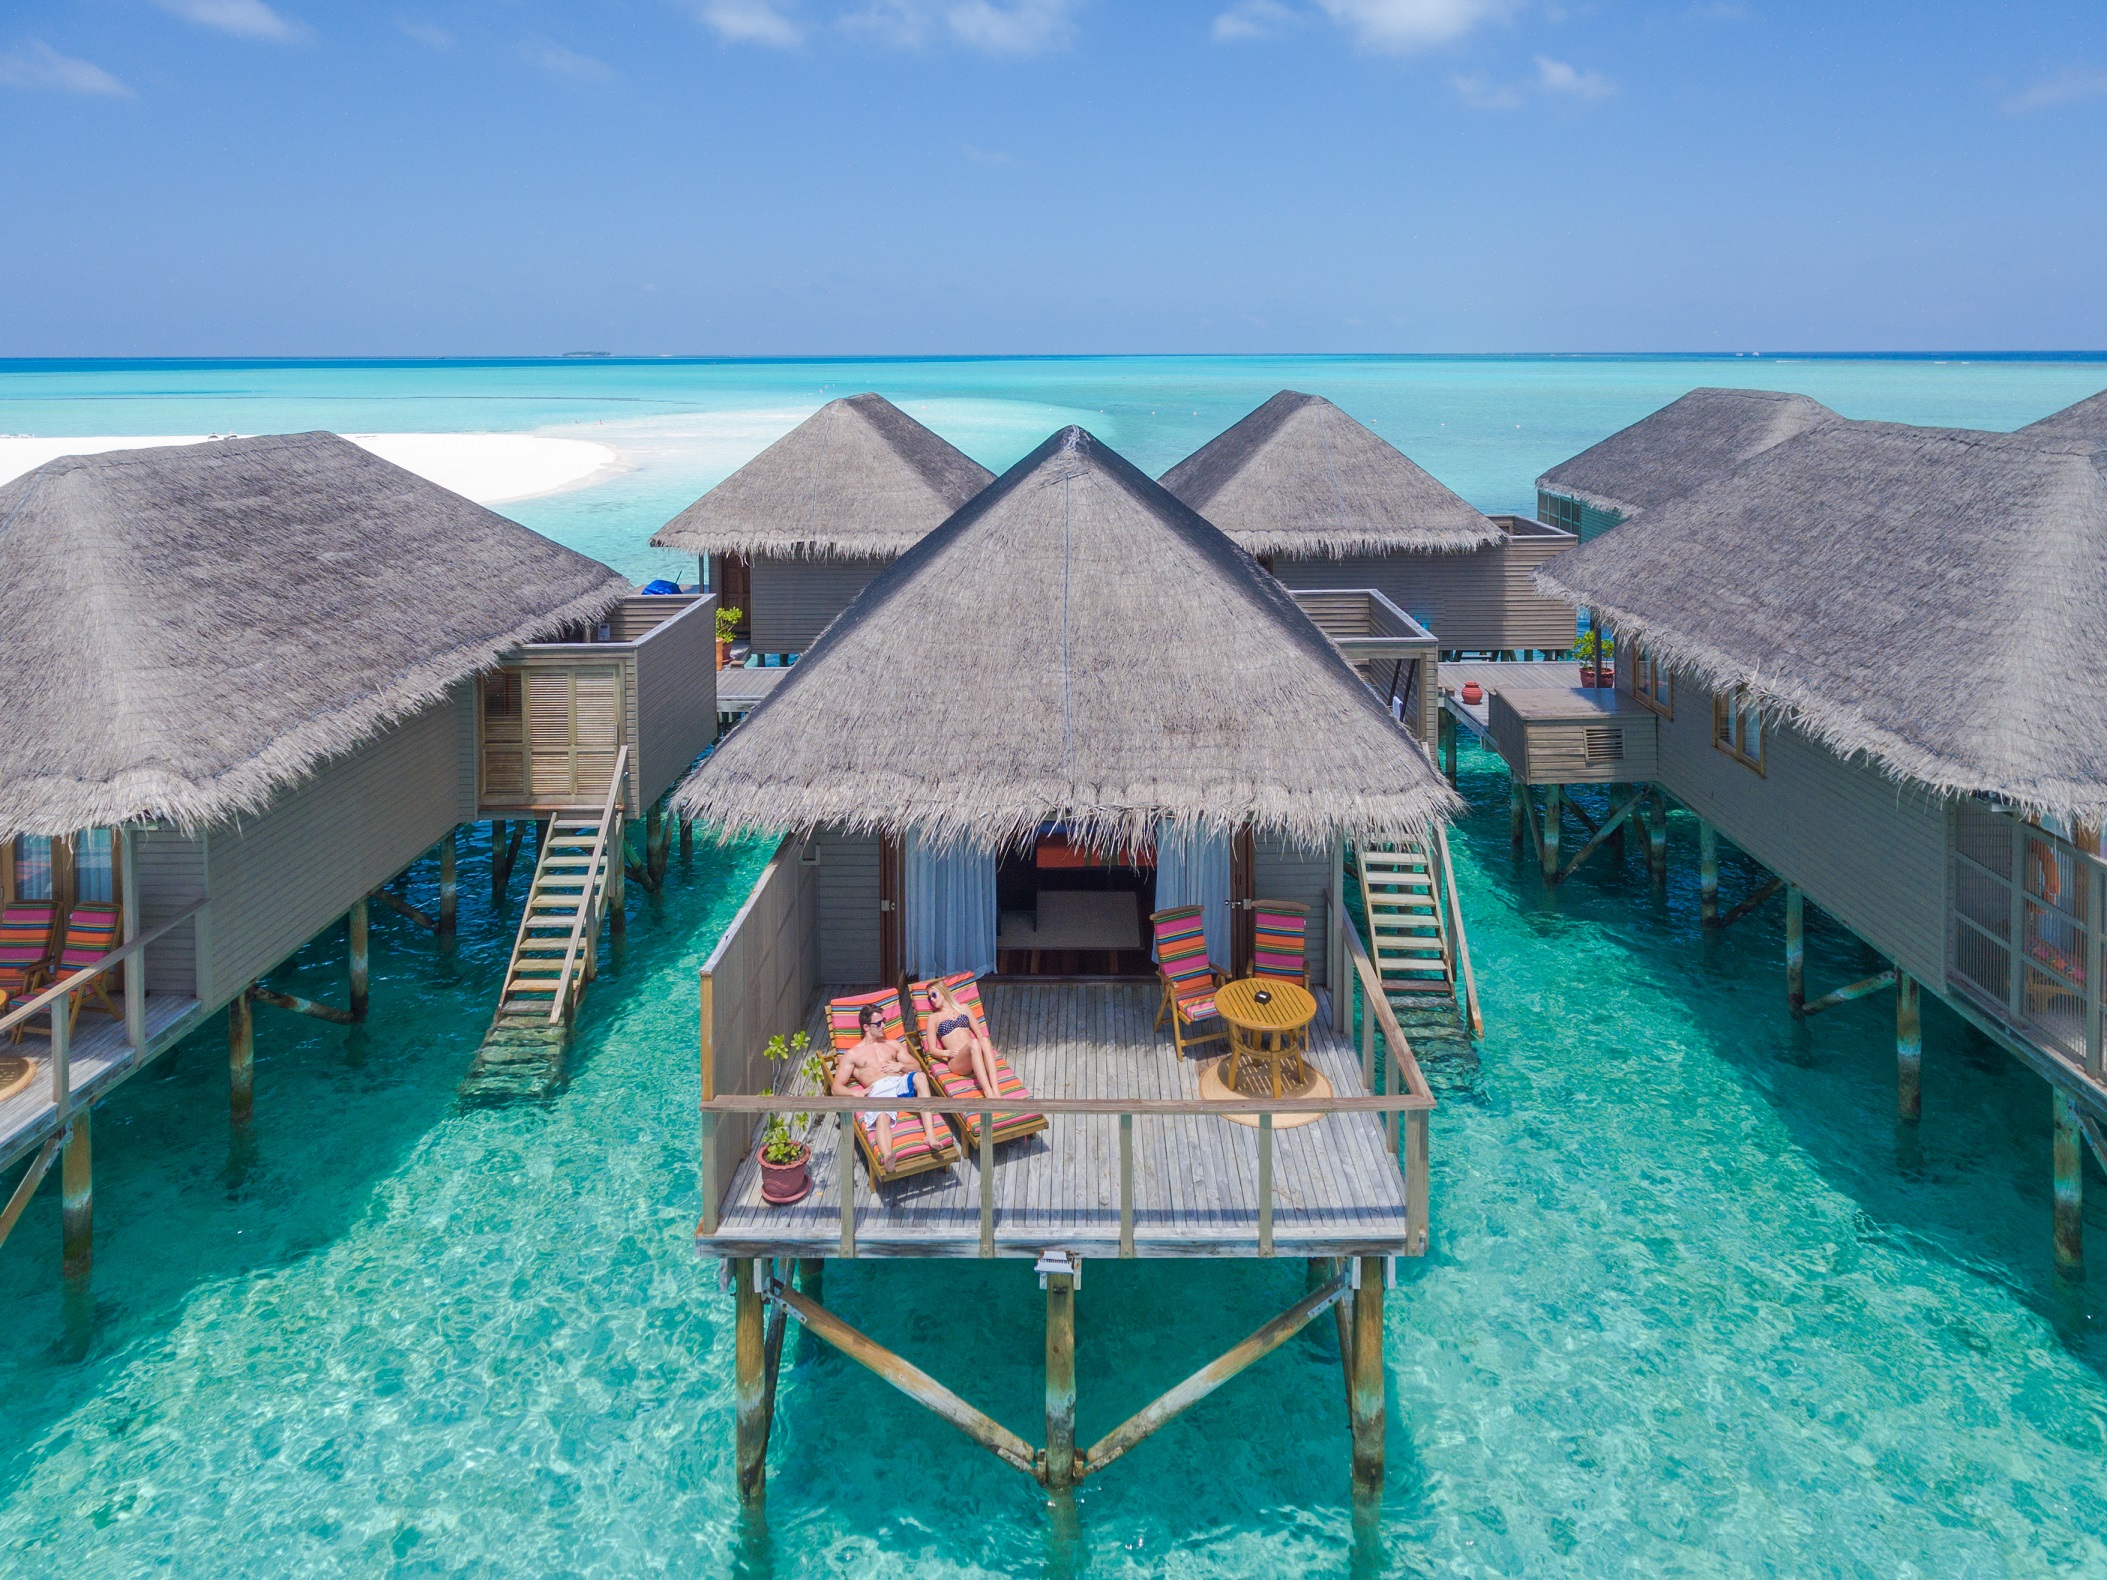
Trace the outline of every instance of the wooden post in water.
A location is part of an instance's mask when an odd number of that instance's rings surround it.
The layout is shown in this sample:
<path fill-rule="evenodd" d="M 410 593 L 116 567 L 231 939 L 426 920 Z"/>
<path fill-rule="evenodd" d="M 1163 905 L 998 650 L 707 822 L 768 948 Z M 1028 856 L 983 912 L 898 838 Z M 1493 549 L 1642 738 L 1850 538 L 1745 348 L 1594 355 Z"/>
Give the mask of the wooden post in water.
<path fill-rule="evenodd" d="M 368 900 L 362 896 L 351 905 L 348 915 L 349 956 L 348 961 L 350 1012 L 354 1022 L 366 1019 L 369 996 L 369 927 Z"/>
<path fill-rule="evenodd" d="M 692 859 L 693 819 L 684 816 L 679 819 L 679 854 L 684 864 Z"/>
<path fill-rule="evenodd" d="M 1563 817 L 1563 793 L 1561 784 L 1552 783 L 1545 786 L 1545 798 L 1541 847 L 1542 874 L 1547 882 L 1556 881 L 1560 866 L 1560 840 Z"/>
<path fill-rule="evenodd" d="M 825 1263 L 821 1258 L 799 1259 L 796 1266 L 798 1288 L 805 1297 L 816 1304 L 823 1303 L 823 1278 Z"/>
<path fill-rule="evenodd" d="M 2075 1101 L 2063 1088 L 2053 1088 L 2054 1232 L 2055 1265 L 2059 1273 L 2075 1276 L 2083 1270 L 2082 1219 L 2082 1132 Z"/>
<path fill-rule="evenodd" d="M 1785 944 L 1788 1008 L 1795 1018 L 1803 1014 L 1805 1000 L 1804 985 L 1804 895 L 1797 886 L 1787 885 L 1787 896 Z"/>
<path fill-rule="evenodd" d="M 1511 781 L 1510 802 L 1510 839 L 1512 847 L 1518 852 L 1523 848 L 1525 838 L 1527 810 L 1526 801 L 1526 790 L 1522 782 L 1517 778 Z"/>
<path fill-rule="evenodd" d="M 1709 821 L 1700 821 L 1700 919 L 1702 927 L 1717 928 L 1719 919 L 1717 831 Z"/>
<path fill-rule="evenodd" d="M 1355 1493 L 1366 1495 L 1380 1492 L 1384 1477 L 1384 1442 L 1386 1409 L 1383 1347 L 1384 1258 L 1366 1256 L 1360 1260 L 1360 1284 L 1354 1292 L 1352 1320 L 1353 1346 L 1350 1409 L 1352 1440 L 1352 1477 Z"/>
<path fill-rule="evenodd" d="M 1438 713 L 1438 734 L 1447 777 L 1452 785 L 1458 780 L 1459 739 L 1460 728 L 1454 716 L 1443 706 Z"/>
<path fill-rule="evenodd" d="M 1667 875 L 1667 856 L 1666 847 L 1667 821 L 1665 795 L 1658 784 L 1651 788 L 1647 811 L 1648 865 L 1651 878 L 1657 884 L 1665 883 Z"/>
<path fill-rule="evenodd" d="M 1045 1402 L 1046 1424 L 1045 1483 L 1050 1490 L 1065 1491 L 1076 1483 L 1075 1447 L 1074 1278 L 1070 1272 L 1046 1273 L 1046 1303 Z"/>
<path fill-rule="evenodd" d="M 616 813 L 617 829 L 610 830 L 606 851 L 609 862 L 607 876 L 607 908 L 612 936 L 620 938 L 626 935 L 626 877 L 628 824 L 618 808 Z"/>
<path fill-rule="evenodd" d="M 1898 968 L 1896 978 L 1896 1042 L 1898 1065 L 1898 1119 L 1913 1124 L 1921 1118 L 1921 1078 L 1922 1044 L 1919 986 L 1916 979 Z"/>
<path fill-rule="evenodd" d="M 440 843 L 439 852 L 440 900 L 437 931 L 442 938 L 454 936 L 457 928 L 458 892 L 457 873 L 457 830 L 449 830 Z"/>
<path fill-rule="evenodd" d="M 746 1502 L 758 1501 L 765 1489 L 765 1460 L 768 1431 L 762 1302 L 756 1283 L 756 1264 L 750 1257 L 732 1259 L 735 1324 L 736 1464 L 739 1495 Z"/>
<path fill-rule="evenodd" d="M 237 1128 L 247 1127 L 251 1122 L 253 1110 L 253 1059 L 254 1055 L 253 1010 L 249 995 L 249 988 L 246 984 L 228 1004 L 228 1037 L 230 1084 L 230 1122 Z"/>
<path fill-rule="evenodd" d="M 85 1279 L 91 1271 L 93 1214 L 91 1111 L 84 1106 L 72 1112 L 62 1152 L 62 1271 L 64 1279 L 75 1282 Z M 62 1000 L 55 1007 L 55 1014 L 64 1014 L 69 1006 Z"/>

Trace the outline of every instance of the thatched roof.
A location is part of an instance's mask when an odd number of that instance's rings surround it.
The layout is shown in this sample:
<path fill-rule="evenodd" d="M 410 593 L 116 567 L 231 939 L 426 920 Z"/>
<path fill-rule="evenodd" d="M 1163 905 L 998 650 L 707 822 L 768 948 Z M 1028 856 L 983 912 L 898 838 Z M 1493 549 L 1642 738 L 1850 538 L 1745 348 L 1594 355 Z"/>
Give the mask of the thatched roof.
<path fill-rule="evenodd" d="M 511 647 L 605 612 L 629 589 L 617 573 L 329 433 L 306 433 L 59 458 L 0 487 L 0 620 L 9 648 L 0 676 L 0 835 L 55 834 L 130 820 L 166 820 L 191 828 L 262 809 L 279 790 L 437 699 Z"/>
<path fill-rule="evenodd" d="M 1378 435 L 1321 397 L 1283 390 L 1165 473 L 1161 485 L 1255 555 L 1338 556 L 1381 553 L 1467 551 L 1500 541 L 1500 528 Z"/>
<path fill-rule="evenodd" d="M 1166 817 L 1226 831 L 1244 824 L 1316 845 L 1342 835 L 1403 838 L 1461 809 L 1425 754 L 1278 583 L 1227 538 L 1083 429 L 1060 431 L 874 580 L 677 793 L 682 811 L 733 832 L 838 825 L 1000 849 L 1046 821 L 1063 821 L 1093 843 L 1128 848 Z"/>
<path fill-rule="evenodd" d="M 1616 512 L 1628 519 L 1719 477 L 1743 462 L 1821 423 L 1840 420 L 1832 410 L 1804 395 L 1771 391 L 1700 387 L 1597 443 L 1537 479 L 1536 488 L 1574 498 L 1599 510 Z"/>
<path fill-rule="evenodd" d="M 2107 389 L 2020 428 L 2019 432 L 2036 438 L 2069 439 L 2091 442 L 2107 442 Z"/>
<path fill-rule="evenodd" d="M 1890 775 L 1944 792 L 1992 794 L 2027 810 L 2096 823 L 2107 817 L 2107 666 L 2099 662 L 2099 612 L 2107 606 L 2107 448 L 1977 432 L 1842 421 L 1805 433 L 1719 480 L 1551 561 L 1535 573 L 1540 589 L 1587 607 L 1676 668 L 1696 672 L 1711 688 L 1745 684 L 1762 707 L 1847 756 L 1864 754 Z"/>
<path fill-rule="evenodd" d="M 672 519 L 651 540 L 654 545 L 696 553 L 886 559 L 904 551 L 992 482 L 993 474 L 877 394 L 866 393 L 830 402 Z"/>

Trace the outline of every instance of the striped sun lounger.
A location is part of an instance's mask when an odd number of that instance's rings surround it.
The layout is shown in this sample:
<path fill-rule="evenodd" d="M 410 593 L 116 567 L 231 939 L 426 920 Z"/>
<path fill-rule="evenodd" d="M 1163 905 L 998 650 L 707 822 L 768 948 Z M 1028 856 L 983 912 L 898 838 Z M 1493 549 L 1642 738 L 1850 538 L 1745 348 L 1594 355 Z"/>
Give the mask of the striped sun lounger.
<path fill-rule="evenodd" d="M 1181 1054 L 1191 1047 L 1227 1039 L 1227 1025 L 1219 1020 L 1214 997 L 1222 979 L 1207 956 L 1201 906 L 1193 905 L 1160 910 L 1151 915 L 1163 995 L 1155 1025 L 1160 1030 L 1167 1016 L 1171 1020 L 1174 1040 Z M 1195 1035 L 1192 1029 L 1212 1019 L 1218 1029 Z"/>
<path fill-rule="evenodd" d="M 932 1036 L 932 980 L 910 984 L 924 1056 L 945 1096 L 963 1099 L 977 1099 L 983 1096 L 972 1074 L 954 1075 L 938 1061 L 942 1055 Z M 992 1140 L 999 1145 L 1046 1129 L 1049 1122 L 1044 1113 L 996 1112 Z M 983 1034 L 989 1030 L 977 978 L 968 971 L 940 979 L 958 1002 L 973 1015 Z M 998 1096 L 1028 1099 L 1031 1094 L 998 1050 L 993 1061 Z M 974 1147 L 979 1148 L 982 1114 L 966 1113 L 959 1116 Z"/>
<path fill-rule="evenodd" d="M 852 1127 L 873 1180 L 884 1183 L 948 1166 L 963 1156 L 955 1133 L 940 1115 L 935 1124 L 943 1145 L 932 1148 L 915 1112 L 893 1113 L 894 1151 L 889 1163 L 880 1157 L 876 1139 L 859 1114 Z M 828 1007 L 830 1037 L 837 1052 L 855 1046 L 861 1039 L 860 1015 L 866 1005 L 877 1004 L 885 1015 L 885 1037 L 913 1045 L 906 1032 L 904 1013 L 897 990 L 884 990 L 832 999 Z"/>
<path fill-rule="evenodd" d="M 1255 902 L 1255 943 L 1252 975 L 1292 980 L 1307 989 L 1309 984 L 1306 950 L 1308 906 L 1295 902 L 1260 900 Z"/>

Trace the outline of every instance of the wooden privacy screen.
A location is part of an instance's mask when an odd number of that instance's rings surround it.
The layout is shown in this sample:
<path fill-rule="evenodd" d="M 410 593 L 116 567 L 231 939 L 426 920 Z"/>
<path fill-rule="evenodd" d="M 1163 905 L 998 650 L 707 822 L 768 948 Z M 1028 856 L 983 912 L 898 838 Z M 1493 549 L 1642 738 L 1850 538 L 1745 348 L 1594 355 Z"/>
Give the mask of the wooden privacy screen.
<path fill-rule="evenodd" d="M 604 797 L 622 739 L 624 696 L 620 663 L 505 668 L 485 675 L 482 691 L 482 797 L 485 802 L 540 806 L 594 803 Z"/>

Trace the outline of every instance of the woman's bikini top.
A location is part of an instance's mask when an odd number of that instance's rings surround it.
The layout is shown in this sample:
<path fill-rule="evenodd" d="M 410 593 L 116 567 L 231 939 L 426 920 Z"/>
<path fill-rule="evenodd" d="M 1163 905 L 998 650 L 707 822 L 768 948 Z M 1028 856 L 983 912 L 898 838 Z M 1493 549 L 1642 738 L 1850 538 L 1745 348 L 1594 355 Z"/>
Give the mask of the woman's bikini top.
<path fill-rule="evenodd" d="M 934 1030 L 934 1036 L 939 1043 L 956 1031 L 970 1027 L 971 1019 L 969 1014 L 959 1014 L 954 1018 L 938 1022 Z"/>

